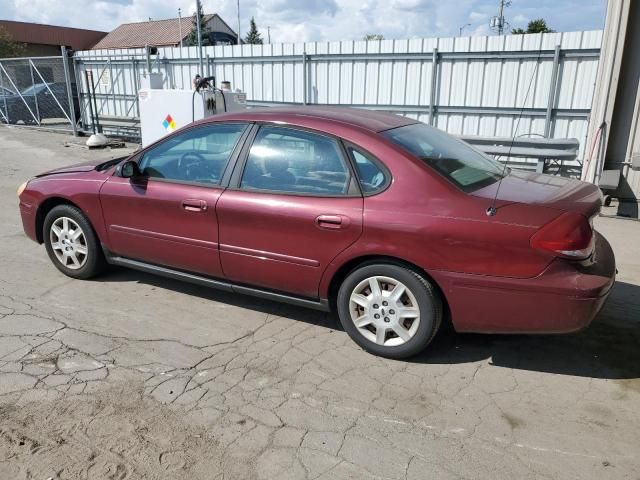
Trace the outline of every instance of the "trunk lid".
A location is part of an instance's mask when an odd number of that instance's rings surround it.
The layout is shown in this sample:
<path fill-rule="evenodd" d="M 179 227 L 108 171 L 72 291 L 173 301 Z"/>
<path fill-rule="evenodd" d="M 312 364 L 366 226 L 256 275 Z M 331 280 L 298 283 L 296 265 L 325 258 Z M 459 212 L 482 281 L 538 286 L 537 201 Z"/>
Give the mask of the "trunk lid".
<path fill-rule="evenodd" d="M 536 205 L 568 212 L 578 212 L 589 218 L 599 213 L 602 203 L 602 198 L 599 188 L 592 184 L 568 178 L 512 169 L 502 180 L 499 190 L 497 200 L 497 206 L 513 203 Z M 496 182 L 488 186 L 473 192 L 472 195 L 488 199 L 492 201 L 495 196 L 500 182 Z"/>

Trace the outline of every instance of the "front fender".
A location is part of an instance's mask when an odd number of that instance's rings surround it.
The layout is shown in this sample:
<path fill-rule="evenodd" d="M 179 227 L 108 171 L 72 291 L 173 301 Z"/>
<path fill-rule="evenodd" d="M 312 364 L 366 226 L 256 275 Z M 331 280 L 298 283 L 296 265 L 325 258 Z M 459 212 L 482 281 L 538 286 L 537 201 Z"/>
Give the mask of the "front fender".
<path fill-rule="evenodd" d="M 23 226 L 26 234 L 35 241 L 42 243 L 42 224 L 47 213 L 53 206 L 63 203 L 72 204 L 79 208 L 88 218 L 101 242 L 105 242 L 107 239 L 99 197 L 100 188 L 108 177 L 103 173 L 94 171 L 81 174 L 77 173 L 48 175 L 30 180 L 25 190 L 20 196 L 20 210 L 23 222 Z"/>

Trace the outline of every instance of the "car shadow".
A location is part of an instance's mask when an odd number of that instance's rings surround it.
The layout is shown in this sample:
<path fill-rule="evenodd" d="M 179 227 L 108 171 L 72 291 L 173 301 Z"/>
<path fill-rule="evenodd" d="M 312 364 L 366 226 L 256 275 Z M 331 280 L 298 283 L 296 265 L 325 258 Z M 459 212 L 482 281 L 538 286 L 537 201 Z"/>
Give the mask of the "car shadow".
<path fill-rule="evenodd" d="M 607 303 L 588 329 L 578 333 L 563 335 L 497 335 L 456 333 L 451 326 L 445 324 L 428 349 L 424 353 L 404 361 L 425 364 L 462 364 L 490 359 L 490 364 L 500 367 L 575 376 L 619 380 L 640 378 L 640 286 L 623 282 L 616 282 Z M 335 330 L 342 330 L 336 315 L 254 297 L 226 292 L 123 268 L 113 268 L 110 272 L 100 277 L 99 281 L 110 282 L 134 281 L 275 316 L 280 316 Z"/>
<path fill-rule="evenodd" d="M 187 282 L 164 277 L 122 267 L 110 266 L 108 271 L 95 279 L 95 281 L 106 282 L 136 282 L 204 299 L 222 303 L 232 306 L 251 310 L 274 316 L 280 316 L 315 325 L 336 330 L 343 330 L 337 318 L 326 312 L 305 308 L 247 295 L 228 292 Z"/>
<path fill-rule="evenodd" d="M 429 349 L 422 354 L 408 361 L 432 364 L 451 364 L 472 362 L 489 359 L 493 366 L 566 375 L 607 379 L 640 379 L 640 286 L 623 282 L 616 282 L 607 303 L 588 328 L 578 333 L 561 335 L 504 335 L 458 334 L 451 328 L 444 328 L 437 336 Z"/>

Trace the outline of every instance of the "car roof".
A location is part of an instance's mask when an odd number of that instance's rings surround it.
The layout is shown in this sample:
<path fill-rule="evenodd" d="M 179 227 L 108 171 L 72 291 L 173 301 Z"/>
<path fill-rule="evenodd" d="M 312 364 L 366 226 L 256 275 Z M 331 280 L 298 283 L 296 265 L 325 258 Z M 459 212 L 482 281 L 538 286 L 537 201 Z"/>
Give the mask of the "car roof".
<path fill-rule="evenodd" d="M 363 108 L 355 108 L 331 106 L 294 106 L 292 107 L 257 107 L 239 112 L 227 113 L 211 117 L 201 123 L 209 121 L 235 120 L 277 122 L 289 123 L 299 125 L 317 124 L 319 122 L 335 122 L 376 132 L 416 123 L 418 122 L 413 119 L 385 112 L 370 110 Z"/>

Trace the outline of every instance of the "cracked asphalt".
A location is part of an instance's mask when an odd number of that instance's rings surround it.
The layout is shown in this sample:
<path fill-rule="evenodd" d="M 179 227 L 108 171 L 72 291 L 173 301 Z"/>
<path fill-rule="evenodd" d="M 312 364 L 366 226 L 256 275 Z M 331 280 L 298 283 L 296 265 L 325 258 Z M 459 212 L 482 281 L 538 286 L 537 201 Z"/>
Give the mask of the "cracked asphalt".
<path fill-rule="evenodd" d="M 447 328 L 439 333 L 428 352 L 408 361 L 385 360 L 363 352 L 348 338 L 332 315 L 203 288 L 116 268 L 95 281 L 68 280 L 51 265 L 43 247 L 28 240 L 22 232 L 15 193 L 18 184 L 38 172 L 90 158 L 112 158 L 131 150 L 89 151 L 77 145 L 79 138 L 0 126 L 1 271 L 0 276 L 0 479 L 121 479 L 130 478 L 253 479 L 417 479 L 640 478 L 640 222 L 599 217 L 597 226 L 613 244 L 621 273 L 609 301 L 588 331 L 568 336 L 533 336 L 459 335 Z"/>

